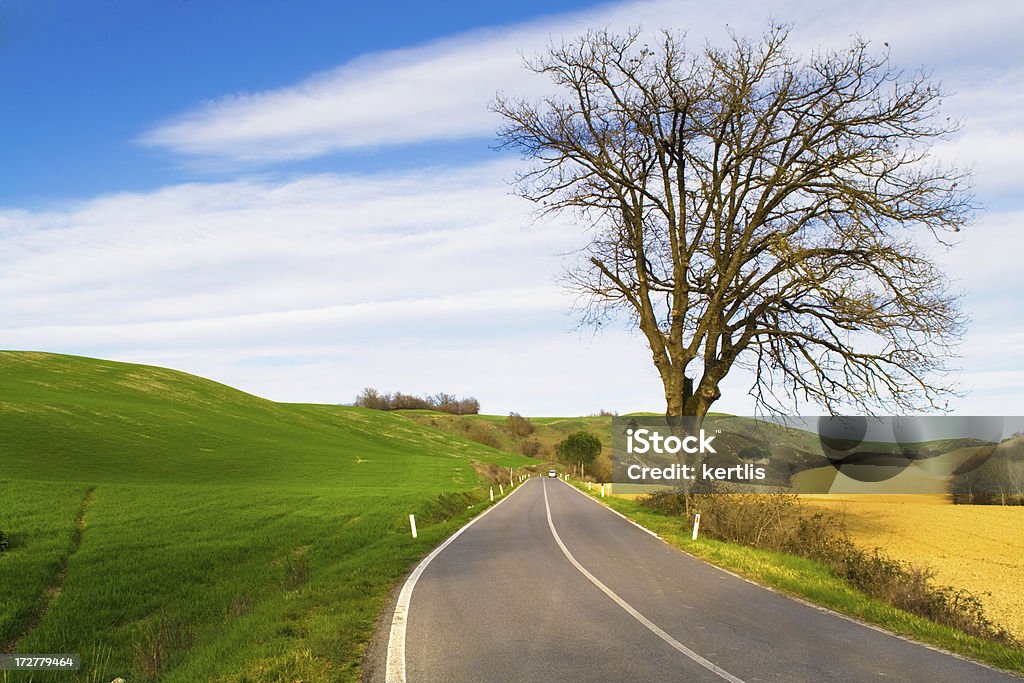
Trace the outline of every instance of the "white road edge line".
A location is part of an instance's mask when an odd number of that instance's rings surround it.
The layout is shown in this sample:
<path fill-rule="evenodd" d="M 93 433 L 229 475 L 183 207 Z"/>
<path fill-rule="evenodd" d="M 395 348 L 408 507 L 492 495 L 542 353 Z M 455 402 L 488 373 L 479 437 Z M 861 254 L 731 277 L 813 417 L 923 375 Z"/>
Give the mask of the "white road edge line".
<path fill-rule="evenodd" d="M 726 568 L 718 566 L 699 556 L 672 544 L 653 531 L 645 527 L 599 500 L 567 482 L 563 482 L 573 490 L 588 500 L 617 515 L 639 529 L 656 538 L 670 548 L 713 569 L 740 580 L 755 587 L 796 602 L 820 612 L 828 614 L 851 623 L 907 643 L 922 647 L 995 672 L 1019 676 L 1016 672 L 994 666 L 916 639 L 906 635 L 893 632 L 882 627 L 862 620 L 858 618 L 812 602 L 802 597 L 760 583 Z"/>
<path fill-rule="evenodd" d="M 570 552 L 562 541 L 553 523 L 546 487 L 546 481 L 542 480 L 545 505 L 549 528 L 557 544 L 569 562 L 600 590 L 604 593 L 629 614 L 669 645 L 689 658 L 730 683 L 744 683 L 743 680 L 731 674 L 682 644 L 643 615 L 582 566 Z"/>
<path fill-rule="evenodd" d="M 408 615 L 413 591 L 418 580 L 431 561 L 466 530 L 521 489 L 528 482 L 524 482 L 506 496 L 459 529 L 421 561 L 407 579 L 399 595 L 393 617 L 389 637 L 385 673 L 385 683 L 407 683 L 405 650 Z"/>

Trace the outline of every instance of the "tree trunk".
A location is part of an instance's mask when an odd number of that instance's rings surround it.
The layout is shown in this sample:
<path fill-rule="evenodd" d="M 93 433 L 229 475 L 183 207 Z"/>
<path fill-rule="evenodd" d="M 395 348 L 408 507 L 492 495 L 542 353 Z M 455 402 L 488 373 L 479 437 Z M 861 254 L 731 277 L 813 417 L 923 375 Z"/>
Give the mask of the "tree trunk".
<path fill-rule="evenodd" d="M 687 412 L 688 404 L 692 404 L 693 388 L 693 379 L 684 375 L 680 378 L 678 374 L 669 371 L 669 376 L 662 375 L 662 379 L 665 390 L 666 404 L 666 418 L 679 417 L 693 415 Z"/>

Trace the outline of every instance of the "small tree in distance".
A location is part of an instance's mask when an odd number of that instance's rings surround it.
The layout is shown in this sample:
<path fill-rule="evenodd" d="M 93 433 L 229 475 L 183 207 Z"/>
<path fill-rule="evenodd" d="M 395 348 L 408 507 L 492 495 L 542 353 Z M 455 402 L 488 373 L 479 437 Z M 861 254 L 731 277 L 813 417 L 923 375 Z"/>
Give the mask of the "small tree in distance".
<path fill-rule="evenodd" d="M 802 60 L 787 50 L 788 27 L 772 26 L 758 42 L 731 35 L 730 44 L 689 53 L 680 37 L 666 30 L 655 45 L 643 44 L 640 32 L 591 31 L 574 41 L 554 46 L 526 67 L 551 79 L 560 93 L 535 102 L 499 95 L 491 107 L 505 120 L 498 133 L 503 145 L 535 163 L 516 177 L 520 194 L 539 205 L 541 214 L 574 214 L 591 236 L 584 258 L 567 272 L 567 282 L 584 303 L 584 321 L 600 326 L 623 311 L 644 335 L 663 384 L 667 416 L 695 416 L 699 422 L 721 395 L 720 383 L 737 366 L 750 371 L 756 408 L 777 412 L 810 400 L 832 413 L 845 410 L 910 412 L 944 408 L 946 359 L 954 355 L 964 321 L 944 271 L 930 258 L 921 235 L 942 241 L 968 223 L 974 211 L 969 173 L 935 162 L 930 145 L 957 130 L 958 123 L 938 115 L 943 92 L 922 72 L 904 73 L 858 38 L 842 49 L 821 50 Z"/>
<path fill-rule="evenodd" d="M 570 434 L 556 446 L 556 454 L 562 461 L 576 465 L 580 465 L 582 469 L 594 462 L 602 450 L 602 445 L 599 439 L 594 435 L 584 431 L 579 431 Z"/>

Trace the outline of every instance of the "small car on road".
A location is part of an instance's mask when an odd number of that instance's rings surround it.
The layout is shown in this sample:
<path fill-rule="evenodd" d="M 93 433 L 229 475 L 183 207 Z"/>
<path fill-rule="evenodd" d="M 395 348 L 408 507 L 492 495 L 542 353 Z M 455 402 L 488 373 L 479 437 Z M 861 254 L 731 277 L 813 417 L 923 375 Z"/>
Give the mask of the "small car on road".
<path fill-rule="evenodd" d="M 557 473 L 555 469 L 550 469 L 548 472 L 548 477 L 552 478 L 557 477 Z"/>

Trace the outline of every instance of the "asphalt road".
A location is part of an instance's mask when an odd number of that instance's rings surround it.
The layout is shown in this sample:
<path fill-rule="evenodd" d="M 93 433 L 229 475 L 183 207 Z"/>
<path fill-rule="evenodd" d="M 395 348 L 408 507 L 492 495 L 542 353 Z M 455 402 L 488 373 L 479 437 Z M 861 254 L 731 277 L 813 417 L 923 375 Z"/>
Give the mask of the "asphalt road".
<path fill-rule="evenodd" d="M 408 607 L 402 653 L 400 625 L 391 629 L 390 665 L 374 668 L 377 673 L 412 682 L 503 681 L 858 681 L 1020 681 L 1016 677 L 896 637 L 751 584 L 678 551 L 557 479 L 536 478 L 527 482 L 434 555 L 403 593 Z"/>

